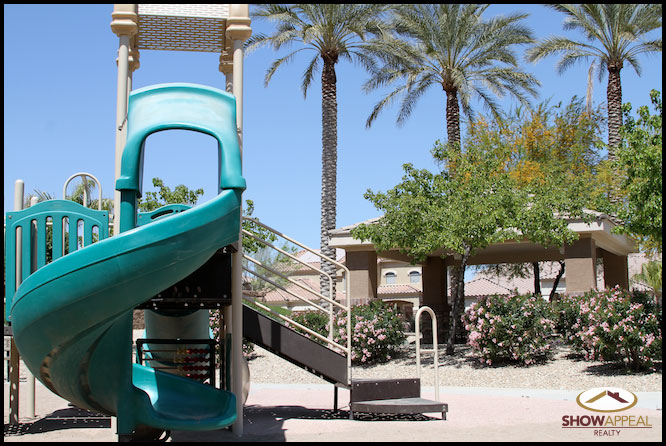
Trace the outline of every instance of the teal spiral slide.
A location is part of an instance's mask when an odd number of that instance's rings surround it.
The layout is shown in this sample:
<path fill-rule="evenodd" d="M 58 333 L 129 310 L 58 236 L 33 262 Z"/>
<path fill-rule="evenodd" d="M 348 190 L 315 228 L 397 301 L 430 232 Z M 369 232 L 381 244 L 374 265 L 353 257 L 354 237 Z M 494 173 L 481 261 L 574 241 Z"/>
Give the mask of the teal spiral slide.
<path fill-rule="evenodd" d="M 50 390 L 80 407 L 118 416 L 118 435 L 130 435 L 139 426 L 145 425 L 160 429 L 211 430 L 228 426 L 236 420 L 236 402 L 233 394 L 193 380 L 132 363 L 132 309 L 197 270 L 220 248 L 238 240 L 242 192 L 245 188 L 236 130 L 235 99 L 227 93 L 213 88 L 191 84 L 162 84 L 133 91 L 129 101 L 127 143 L 123 152 L 121 174 L 115 185 L 122 197 L 120 233 L 59 258 L 37 270 L 23 281 L 11 301 L 11 321 L 16 344 L 27 367 Z M 136 227 L 136 201 L 141 192 L 144 141 L 153 132 L 174 128 L 205 132 L 217 139 L 219 150 L 220 194 L 208 202 L 144 226 Z"/>

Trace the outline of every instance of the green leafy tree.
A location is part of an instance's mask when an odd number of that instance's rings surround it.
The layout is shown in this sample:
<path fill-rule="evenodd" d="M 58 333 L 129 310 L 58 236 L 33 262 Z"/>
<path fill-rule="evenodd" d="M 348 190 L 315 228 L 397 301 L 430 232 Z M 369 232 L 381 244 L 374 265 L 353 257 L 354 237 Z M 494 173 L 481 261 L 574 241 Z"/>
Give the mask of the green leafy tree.
<path fill-rule="evenodd" d="M 146 192 L 144 197 L 139 198 L 138 205 L 139 210 L 145 212 L 149 212 L 169 204 L 184 204 L 192 206 L 196 205 L 199 197 L 204 194 L 204 190 L 201 188 L 195 190 L 191 190 L 184 185 L 178 185 L 172 192 L 171 188 L 165 185 L 162 179 L 156 177 L 152 179 L 153 186 L 160 189 L 157 191 Z"/>
<path fill-rule="evenodd" d="M 652 31 L 662 27 L 662 4 L 635 4 L 611 3 L 609 4 L 557 4 L 549 6 L 565 14 L 564 30 L 579 30 L 586 36 L 588 42 L 582 42 L 559 36 L 546 38 L 527 51 L 528 61 L 535 62 L 551 55 L 562 54 L 556 66 L 557 72 L 562 73 L 577 62 L 591 60 L 597 66 L 600 81 L 606 71 L 608 75 L 607 98 L 608 116 L 608 136 L 609 160 L 615 160 L 615 152 L 621 141 L 620 128 L 622 124 L 622 94 L 620 73 L 625 63 L 629 63 L 640 77 L 642 69 L 638 56 L 643 53 L 649 54 L 662 52 L 662 37 L 652 39 L 647 35 Z"/>
<path fill-rule="evenodd" d="M 587 207 L 597 210 L 608 208 L 610 184 L 608 179 L 609 169 L 600 152 L 604 147 L 602 135 L 605 118 L 601 108 L 587 108 L 581 98 L 574 96 L 569 102 L 550 105 L 549 101 L 545 101 L 530 109 L 519 107 L 506 113 L 502 113 L 499 118 L 483 117 L 470 121 L 467 127 L 468 141 L 488 147 L 505 145 L 511 154 L 506 166 L 510 174 L 516 181 L 518 187 L 527 188 L 533 195 L 541 197 L 539 202 L 547 204 L 542 209 L 541 218 L 534 221 L 530 232 L 534 235 L 541 234 L 541 239 L 536 242 L 561 246 L 562 240 L 547 240 L 553 234 L 561 234 L 561 230 L 552 231 L 548 225 L 540 227 L 543 222 L 551 221 L 547 203 L 563 199 L 570 201 L 575 193 L 579 194 L 575 208 Z M 514 276 L 528 277 L 531 269 L 533 274 L 536 294 L 540 293 L 540 266 L 538 262 L 527 264 L 484 268 L 495 273 L 499 269 Z M 564 262 L 560 262 L 559 278 L 564 273 Z M 554 296 L 554 288 L 551 292 L 551 301 Z"/>
<path fill-rule="evenodd" d="M 398 82 L 399 86 L 377 103 L 365 124 L 369 127 L 381 111 L 397 97 L 403 95 L 396 123 L 402 124 L 411 114 L 418 100 L 432 87 L 440 87 L 446 93 L 446 125 L 449 144 L 460 144 L 460 105 L 467 116 L 473 116 L 471 101 L 473 97 L 479 98 L 493 113 L 498 114 L 500 108 L 496 98 L 508 94 L 516 98 L 525 105 L 529 105 L 528 96 L 537 96 L 535 88 L 539 83 L 532 75 L 520 69 L 515 51 L 517 46 L 534 42 L 531 30 L 520 22 L 528 15 L 516 14 L 484 20 L 481 16 L 489 5 L 466 4 L 410 4 L 396 8 L 392 24 L 399 37 L 377 43 L 377 53 L 385 65 L 374 73 L 364 86 L 366 92 Z"/>
<path fill-rule="evenodd" d="M 650 95 L 655 114 L 651 114 L 648 106 L 643 106 L 638 109 L 638 120 L 631 116 L 631 104 L 624 104 L 625 123 L 621 132 L 625 142 L 618 150 L 618 166 L 623 178 L 622 189 L 626 198 L 620 205 L 618 215 L 623 221 L 620 231 L 631 235 L 638 239 L 644 249 L 661 252 L 663 231 L 662 220 L 662 178 L 663 174 L 662 155 L 662 103 L 660 93 L 653 89 Z"/>
<path fill-rule="evenodd" d="M 252 220 L 243 219 L 242 228 L 253 234 L 257 237 L 271 243 L 275 242 L 277 238 L 274 234 L 261 226 Z M 255 253 L 265 248 L 264 243 L 259 241 L 252 237 L 248 236 L 242 237 L 243 251 L 246 253 Z M 258 221 L 257 217 L 252 217 L 255 208 L 253 200 L 246 200 L 246 205 L 243 209 L 244 216 Z"/>
<path fill-rule="evenodd" d="M 469 260 L 477 251 L 490 245 L 510 239 L 523 238 L 547 246 L 556 246 L 573 241 L 578 236 L 568 228 L 563 216 L 582 216 L 583 211 L 579 203 L 557 188 L 549 177 L 539 184 L 520 188 L 506 167 L 512 151 L 505 145 L 466 144 L 464 151 L 438 142 L 432 153 L 443 165 L 442 173 L 434 174 L 426 170 L 417 170 L 410 164 L 404 165 L 405 175 L 402 182 L 386 193 L 368 191 L 364 196 L 385 214 L 374 224 L 363 224 L 352 230 L 353 238 L 372 241 L 378 251 L 398 250 L 412 258 L 414 262 L 424 261 L 428 255 L 442 248 L 460 258 L 460 266 L 454 270 L 456 291 L 453 295 L 452 319 L 446 353 L 453 354 L 455 334 L 459 329 L 464 293 L 464 274 Z"/>
<path fill-rule="evenodd" d="M 399 37 L 393 38 L 389 36 L 373 44 L 375 52 L 383 63 L 382 68 L 372 71 L 372 76 L 363 86 L 367 92 L 397 83 L 397 87 L 376 104 L 365 125 L 369 128 L 381 111 L 398 97 L 402 95 L 401 105 L 397 120 L 398 125 L 402 124 L 411 114 L 418 100 L 432 87 L 441 87 L 446 94 L 446 126 L 449 144 L 460 147 L 460 106 L 467 117 L 473 117 L 471 101 L 475 96 L 495 114 L 499 114 L 499 104 L 495 98 L 508 94 L 516 98 L 525 105 L 529 105 L 528 95 L 536 96 L 535 87 L 540 84 L 532 75 L 520 69 L 515 51 L 517 46 L 534 42 L 531 30 L 520 22 L 527 16 L 517 14 L 485 20 L 481 17 L 489 5 L 430 4 L 401 5 L 395 8 L 391 25 Z M 455 283 L 460 274 L 454 273 L 453 290 L 464 289 L 464 285 Z"/>
<path fill-rule="evenodd" d="M 337 151 L 337 87 L 336 64 L 341 60 L 353 61 L 368 69 L 372 69 L 374 63 L 366 44 L 369 36 L 383 34 L 386 29 L 381 17 L 387 6 L 376 4 L 333 4 L 258 5 L 252 13 L 253 18 L 270 20 L 276 23 L 276 31 L 270 35 L 255 33 L 247 42 L 248 51 L 268 44 L 276 51 L 296 43 L 299 48 L 274 61 L 266 72 L 265 80 L 266 86 L 278 68 L 292 60 L 299 52 L 314 51 L 313 58 L 309 61 L 303 74 L 301 87 L 305 98 L 316 72 L 321 69 L 322 119 L 322 180 L 321 203 L 321 253 L 330 258 L 335 258 L 335 250 L 328 246 L 330 237 L 329 233 L 336 225 Z M 335 283 L 330 291 L 327 277 L 322 275 L 320 282 L 322 294 L 335 297 Z M 321 269 L 328 274 L 335 275 L 335 265 L 323 260 Z"/>

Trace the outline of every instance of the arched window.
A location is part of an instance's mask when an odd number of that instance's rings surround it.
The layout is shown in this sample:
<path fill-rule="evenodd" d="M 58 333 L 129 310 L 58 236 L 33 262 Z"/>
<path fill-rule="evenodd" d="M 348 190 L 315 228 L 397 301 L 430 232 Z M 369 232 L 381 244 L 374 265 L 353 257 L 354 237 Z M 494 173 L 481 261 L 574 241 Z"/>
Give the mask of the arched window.
<path fill-rule="evenodd" d="M 421 279 L 421 273 L 418 271 L 412 271 L 409 273 L 410 283 L 419 283 Z"/>
<path fill-rule="evenodd" d="M 395 284 L 396 282 L 396 273 L 392 272 L 386 272 L 385 275 L 386 284 Z"/>

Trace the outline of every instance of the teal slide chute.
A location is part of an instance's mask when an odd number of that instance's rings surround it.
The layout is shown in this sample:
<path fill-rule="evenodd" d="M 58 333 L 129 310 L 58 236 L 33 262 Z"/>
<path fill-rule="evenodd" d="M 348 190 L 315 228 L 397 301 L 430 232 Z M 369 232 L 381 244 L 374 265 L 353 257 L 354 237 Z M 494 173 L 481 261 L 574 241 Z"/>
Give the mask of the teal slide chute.
<path fill-rule="evenodd" d="M 219 249 L 238 240 L 242 192 L 245 188 L 236 130 L 235 98 L 222 90 L 191 84 L 162 84 L 133 91 L 129 100 L 127 143 L 123 153 L 121 173 L 116 185 L 122 196 L 120 233 L 58 258 L 26 277 L 12 298 L 10 317 L 16 344 L 27 367 L 49 389 L 80 407 L 118 416 L 118 434 L 129 435 L 140 425 L 161 429 L 210 430 L 228 426 L 236 420 L 236 402 L 233 394 L 193 380 L 132 363 L 132 310 L 138 305 L 197 270 Z M 150 133 L 175 128 L 208 133 L 218 141 L 219 153 L 220 193 L 209 202 L 137 227 L 136 199 L 141 193 L 144 141 Z"/>

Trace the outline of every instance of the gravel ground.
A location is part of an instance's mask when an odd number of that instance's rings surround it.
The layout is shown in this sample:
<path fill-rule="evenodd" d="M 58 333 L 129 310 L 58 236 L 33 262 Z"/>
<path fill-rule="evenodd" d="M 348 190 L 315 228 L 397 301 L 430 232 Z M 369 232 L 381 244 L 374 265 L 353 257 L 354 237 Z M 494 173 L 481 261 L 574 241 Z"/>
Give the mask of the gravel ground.
<path fill-rule="evenodd" d="M 468 345 L 457 345 L 453 356 L 444 355 L 445 345 L 439 345 L 439 386 L 460 387 L 521 388 L 563 390 L 577 390 L 598 387 L 617 387 L 636 392 L 662 392 L 662 362 L 657 363 L 657 371 L 632 374 L 626 372 L 621 366 L 595 361 L 585 361 L 573 354 L 567 345 L 556 345 L 554 359 L 545 363 L 529 366 L 504 365 L 494 366 L 481 365 Z M 248 357 L 248 361 L 252 383 L 293 384 L 327 384 L 324 380 L 255 345 L 254 350 Z M 353 378 L 412 378 L 417 377 L 415 347 L 413 342 L 404 347 L 401 355 L 385 364 L 353 367 L 352 374 Z M 434 386 L 434 369 L 432 354 L 423 354 L 421 362 L 421 381 L 423 386 Z M 21 363 L 21 379 L 25 379 L 27 368 Z M 430 346 L 422 345 L 424 349 Z M 5 366 L 5 380 L 7 375 Z"/>
<path fill-rule="evenodd" d="M 439 386 L 549 389 L 560 390 L 577 390 L 598 387 L 617 387 L 640 392 L 662 391 L 662 373 L 661 362 L 657 366 L 657 372 L 629 374 L 622 368 L 612 364 L 595 361 L 585 361 L 572 354 L 568 346 L 557 346 L 554 360 L 528 367 L 511 365 L 497 366 L 487 366 L 480 363 L 469 346 L 457 344 L 455 354 L 450 356 L 444 354 L 445 345 L 441 345 L 439 353 Z M 249 356 L 248 361 L 251 374 L 251 382 L 293 384 L 315 383 L 324 384 L 325 381 L 255 345 L 253 353 Z M 412 378 L 417 377 L 415 347 L 413 343 L 403 349 L 403 354 L 385 364 L 352 368 L 353 378 Z M 434 386 L 434 369 L 432 354 L 423 354 L 421 362 L 421 381 L 424 386 Z"/>

